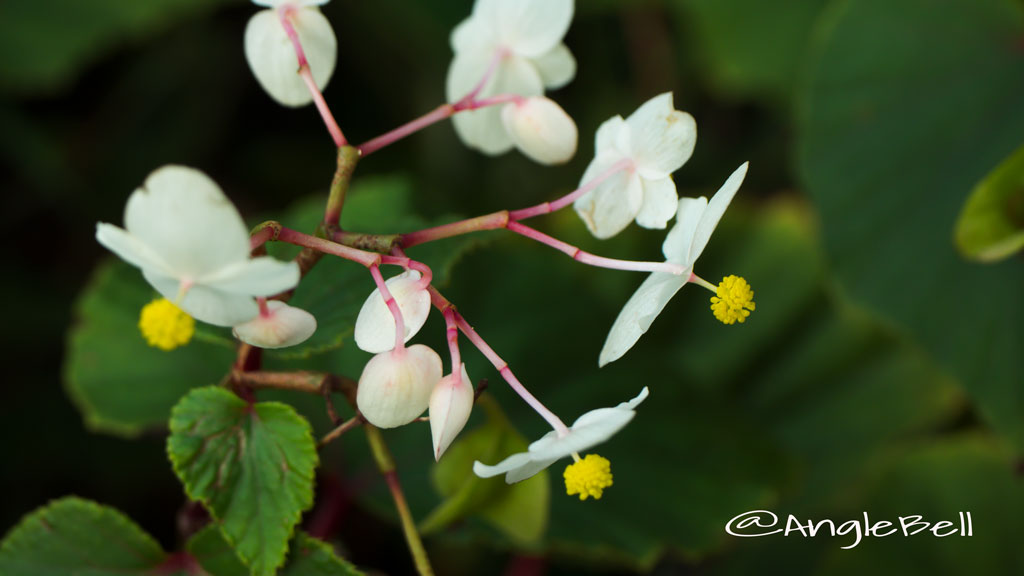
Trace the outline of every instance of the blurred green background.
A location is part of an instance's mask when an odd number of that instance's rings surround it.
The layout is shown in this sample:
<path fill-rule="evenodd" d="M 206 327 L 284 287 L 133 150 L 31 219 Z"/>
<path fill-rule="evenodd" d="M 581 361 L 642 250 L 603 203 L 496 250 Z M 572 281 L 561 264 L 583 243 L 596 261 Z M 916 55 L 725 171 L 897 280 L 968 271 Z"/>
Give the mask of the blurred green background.
<path fill-rule="evenodd" d="M 567 166 L 545 169 L 514 153 L 493 160 L 465 149 L 449 125 L 436 126 L 362 162 L 346 226 L 372 232 L 542 202 L 573 190 L 593 151 L 592 134 L 601 122 L 667 90 L 699 123 L 697 151 L 675 178 L 682 195 L 710 194 L 742 161 L 751 161 L 749 176 L 696 270 L 707 279 L 740 273 L 753 284 L 758 308 L 746 325 L 725 327 L 711 318 L 703 290 L 686 288 L 627 357 L 599 371 L 595 361 L 608 327 L 642 276 L 585 268 L 548 249 L 496 232 L 482 242 L 441 244 L 430 256 L 451 265 L 446 292 L 533 391 L 566 418 L 630 398 L 645 384 L 653 393 L 632 424 L 599 451 L 613 463 L 616 483 L 599 503 L 564 497 L 558 467 L 550 478 L 550 519 L 539 540 L 518 543 L 488 521 L 488 503 L 426 539 L 440 574 L 621 574 L 843 573 L 1021 574 L 1024 562 L 1015 522 L 1024 512 L 1020 454 L 1024 444 L 1024 267 L 1019 253 L 997 263 L 971 263 L 958 253 L 953 241 L 956 219 L 972 188 L 1024 142 L 1024 4 L 1016 0 L 581 0 L 566 42 L 580 63 L 576 80 L 551 96 L 574 117 L 582 134 L 578 157 Z M 260 90 L 244 62 L 241 35 L 254 6 L 240 0 L 10 0 L 0 3 L 0 160 L 9 265 L 3 286 L 6 374 L 0 433 L 4 448 L 0 529 L 53 498 L 72 493 L 117 507 L 174 551 L 193 518 L 165 456 L 163 431 L 145 425 L 118 429 L 93 414 L 89 428 L 64 391 L 67 329 L 78 321 L 72 304 L 106 254 L 93 239 L 95 221 L 120 223 L 124 201 L 150 171 L 168 162 L 192 165 L 212 175 L 245 215 L 308 221 L 308 196 L 324 192 L 333 172 L 334 151 L 314 109 L 281 109 Z M 337 69 L 325 95 L 347 137 L 361 143 L 442 103 L 450 30 L 472 9 L 470 1 L 336 0 L 323 8 L 340 41 Z M 333 540 L 357 565 L 399 575 L 412 569 L 362 438 L 355 434 L 325 453 L 311 522 L 330 520 Z M 887 519 L 918 513 L 935 522 L 971 510 L 975 536 L 867 539 L 851 551 L 849 536 L 730 538 L 723 527 L 731 517 L 756 508 L 818 520 Z M 415 425 L 388 434 L 416 517 L 422 519 L 441 501 L 430 461 L 428 431 Z M 600 255 L 659 260 L 663 233 L 633 228 L 610 242 L 593 240 L 573 213 L 538 219 L 537 227 Z M 113 357 L 82 395 L 122 394 L 165 384 L 134 356 Z M 465 347 L 471 377 L 491 380 L 489 391 L 526 439 L 544 433 L 543 422 L 519 404 L 479 355 Z M 150 296 L 136 273 L 121 267 L 117 276 L 135 286 L 122 301 L 100 300 L 128 335 L 139 305 Z M 355 376 L 368 357 L 346 343 L 311 364 Z M 152 408 L 157 422 L 186 388 L 214 383 L 222 354 L 211 352 L 210 380 L 179 382 Z M 373 286 L 367 276 L 337 298 L 359 303 Z M 1024 229 L 1024 203 L 1006 206 L 1006 219 Z M 440 344 L 443 323 L 433 318 L 421 339 Z M 497 427 L 478 410 L 466 432 Z M 317 407 L 310 418 L 317 433 L 330 425 Z M 278 366 L 305 366 L 281 357 Z"/>

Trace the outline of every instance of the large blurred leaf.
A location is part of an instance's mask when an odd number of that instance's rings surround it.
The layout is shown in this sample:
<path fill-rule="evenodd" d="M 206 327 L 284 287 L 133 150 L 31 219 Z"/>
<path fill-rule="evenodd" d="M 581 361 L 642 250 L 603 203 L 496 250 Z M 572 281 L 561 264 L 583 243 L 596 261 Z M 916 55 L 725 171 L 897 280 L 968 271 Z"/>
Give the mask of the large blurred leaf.
<path fill-rule="evenodd" d="M 137 327 L 140 309 L 157 295 L 136 269 L 119 260 L 111 259 L 100 266 L 80 297 L 77 306 L 77 322 L 70 328 L 65 366 L 65 386 L 91 429 L 131 437 L 149 428 L 164 428 L 172 407 L 189 389 L 215 383 L 229 372 L 234 358 L 232 343 L 219 331 L 201 326 L 192 343 L 169 352 L 147 346 Z"/>
<path fill-rule="evenodd" d="M 319 320 L 316 335 L 302 345 L 270 352 L 279 359 L 304 358 L 340 347 L 351 337 L 359 310 L 374 289 L 371 276 L 362 266 L 327 256 L 304 278 L 290 303 L 312 313 Z M 414 213 L 411 204 L 412 191 L 408 181 L 399 177 L 372 177 L 359 180 L 352 186 L 343 212 L 342 225 L 348 231 L 369 233 L 402 233 L 437 225 L 443 221 L 429 223 Z M 434 273 L 434 284 L 442 287 L 447 283 L 452 266 L 465 254 L 481 242 L 477 234 L 424 245 L 410 250 L 409 256 L 430 265 Z M 312 197 L 294 205 L 279 220 L 285 226 L 312 234 L 323 218 L 324 197 Z M 281 258 L 290 258 L 298 251 L 294 246 L 271 245 L 268 252 Z M 384 267 L 385 277 L 399 273 L 399 268 Z M 455 219 L 445 217 L 444 222 Z"/>
<path fill-rule="evenodd" d="M 72 574 L 79 576 L 142 576 L 152 574 L 167 560 L 167 556 L 155 540 L 139 528 L 136 524 L 116 510 L 74 497 L 70 497 L 55 501 L 31 513 L 9 532 L 0 545 L 0 574 L 12 576 L 65 576 Z"/>
<path fill-rule="evenodd" d="M 1004 259 L 1024 248 L 1024 147 L 1021 147 L 980 182 L 971 192 L 958 219 L 956 227 L 956 239 L 958 248 L 967 257 L 983 261 L 996 261 Z"/>
<path fill-rule="evenodd" d="M 12 90 L 22 92 L 53 89 L 70 82 L 81 67 L 126 40 L 138 40 L 151 35 L 176 20 L 206 11 L 226 0 L 90 0 L 13 0 L 0 3 L 0 53 L 18 56 L 5 58 L 0 63 L 0 90 Z"/>
<path fill-rule="evenodd" d="M 702 71 L 710 75 L 710 81 L 720 91 L 735 97 L 766 96 L 785 100 L 791 96 L 803 54 L 811 35 L 812 26 L 828 0 L 791 0 L 782 5 L 761 0 L 687 0 L 675 4 L 679 9 L 684 32 L 691 33 L 695 42 L 688 44 L 703 61 Z"/>
<path fill-rule="evenodd" d="M 302 532 L 298 531 L 291 544 L 286 565 L 278 572 L 278 576 L 360 576 L 362 573 L 349 563 L 336 555 L 329 545 Z M 188 552 L 198 563 L 209 576 L 249 576 L 250 572 L 238 558 L 215 525 L 210 525 L 192 537 L 187 544 Z"/>
<path fill-rule="evenodd" d="M 1021 3 L 1008 0 L 845 0 L 836 2 L 823 21 L 803 93 L 800 156 L 801 171 L 820 210 L 827 250 L 838 274 L 853 297 L 886 314 L 917 337 L 934 357 L 953 370 L 976 400 L 985 419 L 1012 438 L 1017 448 L 1024 447 L 1024 404 L 1018 388 L 1024 377 L 1024 356 L 1018 353 L 1024 337 L 1024 301 L 1020 297 L 1024 271 L 1017 261 L 987 266 L 965 264 L 950 243 L 950 232 L 967 190 L 1019 144 L 1024 128 L 1024 52 L 1019 48 L 1024 29 Z"/>
<path fill-rule="evenodd" d="M 274 402 L 249 404 L 223 388 L 208 387 L 192 391 L 176 406 L 172 414 L 167 449 L 175 470 L 191 499 L 203 502 L 212 515 L 219 520 L 223 534 L 256 576 L 273 575 L 284 560 L 288 542 L 301 514 L 313 504 L 313 475 L 318 459 L 309 424 L 289 406 Z"/>
<path fill-rule="evenodd" d="M 869 489 L 870 494 L 862 509 L 848 511 L 844 518 L 857 519 L 864 510 L 869 511 L 873 522 L 887 520 L 899 527 L 899 518 L 918 515 L 933 528 L 941 521 L 953 523 L 940 526 L 939 533 L 946 534 L 955 528 L 957 533 L 939 538 L 927 530 L 908 537 L 901 533 L 863 541 L 854 550 L 833 550 L 821 573 L 833 575 L 853 575 L 875 572 L 881 565 L 892 574 L 926 573 L 935 575 L 982 574 L 1021 574 L 1024 570 L 1024 558 L 1017 533 L 1010 529 L 1024 513 L 1024 499 L 1015 470 L 1013 450 L 988 438 L 967 436 L 948 440 L 921 448 L 895 465 L 883 467 Z M 961 513 L 971 512 L 970 524 L 972 536 L 961 535 Z M 852 537 L 836 537 L 836 547 L 853 544 Z"/>

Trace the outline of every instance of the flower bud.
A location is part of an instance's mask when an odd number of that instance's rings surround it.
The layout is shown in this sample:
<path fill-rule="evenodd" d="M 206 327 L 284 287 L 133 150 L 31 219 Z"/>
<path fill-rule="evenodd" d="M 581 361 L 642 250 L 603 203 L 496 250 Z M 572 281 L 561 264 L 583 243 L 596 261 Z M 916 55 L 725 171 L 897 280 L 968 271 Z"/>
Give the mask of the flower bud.
<path fill-rule="evenodd" d="M 366 300 L 357 318 L 354 331 L 355 342 L 360 349 L 374 354 L 389 351 L 395 347 L 395 322 L 392 314 L 379 290 L 375 289 Z M 426 321 L 431 307 L 430 296 L 427 290 L 419 285 L 421 277 L 420 272 L 410 270 L 389 279 L 385 283 L 392 296 L 396 301 L 402 313 L 405 330 L 404 342 L 408 342 L 422 327 Z"/>
<path fill-rule="evenodd" d="M 450 374 L 441 379 L 434 388 L 429 401 L 429 413 L 435 459 L 437 461 L 465 426 L 469 418 L 474 400 L 474 391 L 464 364 L 462 364 L 460 374 Z"/>
<path fill-rule="evenodd" d="M 241 341 L 256 347 L 267 349 L 283 348 L 299 344 L 307 340 L 315 332 L 317 325 L 315 317 L 307 311 L 288 305 L 282 301 L 271 300 L 266 303 L 269 312 L 266 316 L 262 314 L 248 322 L 235 326 L 233 330 L 234 335 Z"/>
<path fill-rule="evenodd" d="M 514 143 L 525 155 L 538 162 L 547 165 L 564 163 L 571 159 L 576 152 L 578 139 L 578 130 L 572 118 L 555 102 L 545 97 L 532 97 L 505 106 L 502 111 L 502 119 L 508 133 Z"/>
<path fill-rule="evenodd" d="M 253 15 L 246 28 L 244 40 L 245 55 L 251 69 L 258 82 L 273 99 L 284 106 L 295 107 L 303 106 L 312 102 L 312 96 L 298 72 L 299 66 L 296 52 L 275 9 L 261 10 Z M 300 41 L 314 81 L 317 87 L 322 90 L 331 78 L 335 66 L 337 53 L 337 41 L 330 24 L 320 11 L 307 2 L 288 10 L 288 17 Z"/>
<path fill-rule="evenodd" d="M 442 363 L 439 355 L 427 346 L 418 344 L 399 351 L 391 351 L 378 354 L 367 363 L 359 380 L 357 395 L 357 408 L 369 423 L 380 428 L 392 428 L 412 422 L 428 408 L 432 389 L 442 379 Z"/>

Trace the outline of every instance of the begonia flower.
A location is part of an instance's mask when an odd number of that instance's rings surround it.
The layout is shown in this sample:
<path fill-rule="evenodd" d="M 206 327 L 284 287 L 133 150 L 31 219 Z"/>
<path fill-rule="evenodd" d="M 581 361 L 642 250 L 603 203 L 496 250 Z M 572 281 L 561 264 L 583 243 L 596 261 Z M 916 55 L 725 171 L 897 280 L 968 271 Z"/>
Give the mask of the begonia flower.
<path fill-rule="evenodd" d="M 293 346 L 304 342 L 315 333 L 317 326 L 316 318 L 306 311 L 276 300 L 266 302 L 267 312 L 259 314 L 256 318 L 233 328 L 233 333 L 241 341 L 256 347 L 267 349 L 275 349 Z"/>
<path fill-rule="evenodd" d="M 474 400 L 474 388 L 463 363 L 459 372 L 447 375 L 439 381 L 432 392 L 429 403 L 429 418 L 431 429 L 435 461 L 439 459 L 466 425 L 470 416 Z"/>
<path fill-rule="evenodd" d="M 380 291 L 375 289 L 368 297 L 358 314 L 354 330 L 354 339 L 360 349 L 373 354 L 389 351 L 394 348 L 396 342 L 395 333 L 395 320 Z M 402 314 L 405 334 L 404 342 L 411 340 L 422 327 L 427 320 L 431 307 L 430 294 L 421 283 L 421 273 L 414 270 L 409 270 L 387 280 L 385 284 L 398 305 Z"/>
<path fill-rule="evenodd" d="M 509 135 L 516 147 L 527 156 L 539 163 L 546 165 L 561 164 L 569 161 L 576 152 L 578 140 L 578 130 L 572 118 L 557 104 L 548 98 L 540 97 L 530 97 L 518 102 L 507 104 L 502 111 L 502 120 Z"/>
<path fill-rule="evenodd" d="M 680 168 L 691 156 L 696 142 L 696 123 L 691 115 L 674 109 L 672 93 L 665 93 L 650 99 L 626 119 L 616 116 L 603 123 L 597 131 L 595 141 L 595 158 L 588 166 L 581 180 L 581 186 L 623 161 L 630 163 L 628 168 L 609 177 L 574 203 L 575 209 L 595 237 L 604 239 L 616 235 L 634 221 L 643 228 L 663 229 L 676 213 L 678 196 L 671 174 Z"/>
<path fill-rule="evenodd" d="M 299 266 L 293 262 L 282 262 L 269 257 L 250 258 L 249 233 L 240 215 L 215 182 L 198 170 L 172 164 L 154 171 L 130 197 L 124 212 L 125 229 L 105 223 L 98 223 L 96 237 L 99 242 L 129 263 L 141 269 L 146 280 L 163 296 L 191 317 L 217 326 L 236 326 L 254 318 L 260 313 L 254 297 L 270 296 L 295 288 L 300 278 Z"/>
<path fill-rule="evenodd" d="M 438 354 L 427 346 L 417 344 L 410 347 L 378 354 L 367 363 L 359 380 L 356 400 L 359 411 L 368 422 L 380 428 L 394 428 L 411 422 L 427 410 L 432 392 L 442 377 L 442 363 Z"/>

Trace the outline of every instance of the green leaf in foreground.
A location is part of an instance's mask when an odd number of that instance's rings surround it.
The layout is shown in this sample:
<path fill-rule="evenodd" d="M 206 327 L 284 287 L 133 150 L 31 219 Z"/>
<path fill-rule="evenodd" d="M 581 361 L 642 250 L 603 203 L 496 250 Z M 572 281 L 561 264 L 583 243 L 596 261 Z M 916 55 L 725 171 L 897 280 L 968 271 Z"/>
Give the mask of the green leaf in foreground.
<path fill-rule="evenodd" d="M 141 308 L 157 295 L 137 269 L 120 260 L 110 259 L 98 268 L 80 297 L 76 307 L 76 321 L 68 332 L 68 350 L 64 368 L 66 389 L 91 430 L 133 437 L 148 428 L 164 428 L 172 407 L 189 389 L 217 383 L 230 369 L 235 357 L 231 342 L 209 327 L 197 326 L 197 334 L 188 345 L 168 352 L 147 345 L 137 326 Z"/>
<path fill-rule="evenodd" d="M 291 543 L 288 563 L 278 572 L 278 576 L 359 576 L 363 574 L 347 561 L 338 557 L 328 544 L 299 531 Z M 188 552 L 210 576 L 249 576 L 249 571 L 241 562 L 216 526 L 212 525 L 192 536 L 187 545 Z"/>
<path fill-rule="evenodd" d="M 256 576 L 271 575 L 283 563 L 288 543 L 303 511 L 312 506 L 314 474 L 318 459 L 309 424 L 289 406 L 274 402 L 248 404 L 225 389 L 209 387 L 194 390 L 173 409 L 167 450 L 176 471 L 191 499 L 203 502 L 212 515 L 219 520 L 225 536 Z"/>
<path fill-rule="evenodd" d="M 478 400 L 477 407 L 487 412 L 487 422 L 482 426 L 462 436 L 452 445 L 433 469 L 432 481 L 444 500 L 421 524 L 421 530 L 425 534 L 438 530 L 472 514 L 477 515 L 520 545 L 537 544 L 546 529 L 550 504 L 550 487 L 547 470 L 542 472 L 532 479 L 512 485 L 477 477 L 472 471 L 473 462 L 478 460 L 490 463 L 500 461 L 510 454 L 526 451 L 527 443 L 506 418 L 495 400 L 486 394 Z"/>
<path fill-rule="evenodd" d="M 9 532 L 0 545 L 0 575 L 9 576 L 124 576 L 150 574 L 167 560 L 167 556 L 158 544 L 132 521 L 114 509 L 74 497 L 69 497 L 55 501 L 31 513 Z"/>
<path fill-rule="evenodd" d="M 1024 248 L 1024 147 L 1021 147 L 977 185 L 972 191 L 965 204 L 956 225 L 955 236 L 957 246 L 966 257 L 983 261 L 999 261 Z"/>

